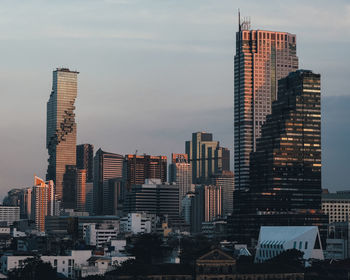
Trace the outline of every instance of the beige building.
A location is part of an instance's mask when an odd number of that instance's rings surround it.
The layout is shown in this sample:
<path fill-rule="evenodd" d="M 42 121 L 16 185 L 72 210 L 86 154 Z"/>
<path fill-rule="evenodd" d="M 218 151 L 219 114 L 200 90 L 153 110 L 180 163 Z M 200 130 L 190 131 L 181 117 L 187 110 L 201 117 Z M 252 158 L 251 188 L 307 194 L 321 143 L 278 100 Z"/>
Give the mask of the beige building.
<path fill-rule="evenodd" d="M 77 169 L 76 178 L 76 210 L 78 211 L 82 211 L 82 212 L 86 211 L 86 181 L 87 173 L 86 169 Z"/>
<path fill-rule="evenodd" d="M 322 193 L 322 209 L 324 213 L 328 215 L 329 219 L 329 223 L 338 222 L 344 222 L 349 221 L 350 213 L 350 192 L 348 191 L 338 191 L 340 192 L 332 193 Z"/>

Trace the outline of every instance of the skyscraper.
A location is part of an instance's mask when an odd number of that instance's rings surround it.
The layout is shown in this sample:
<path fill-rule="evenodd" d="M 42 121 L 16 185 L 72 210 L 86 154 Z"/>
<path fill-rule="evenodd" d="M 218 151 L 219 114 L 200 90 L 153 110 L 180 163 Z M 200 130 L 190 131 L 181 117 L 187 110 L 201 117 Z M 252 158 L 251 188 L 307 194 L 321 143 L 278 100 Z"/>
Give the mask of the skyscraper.
<path fill-rule="evenodd" d="M 211 175 L 225 170 L 229 170 L 230 166 L 230 151 L 226 148 L 220 147 L 219 141 L 213 141 L 213 136 L 211 133 L 203 132 L 192 133 L 192 141 L 186 141 L 185 147 L 186 153 L 191 164 L 192 168 L 192 182 L 196 184 L 205 184 L 209 182 Z"/>
<path fill-rule="evenodd" d="M 179 202 L 181 205 L 181 202 L 185 195 L 190 191 L 191 191 L 192 181 L 192 172 L 191 165 L 188 160 L 188 155 L 186 154 L 172 154 L 172 162 L 169 166 L 169 182 L 174 183 L 179 187 Z"/>
<path fill-rule="evenodd" d="M 85 169 L 77 169 L 76 176 L 76 210 L 81 211 L 86 211 L 86 179 L 87 173 Z"/>
<path fill-rule="evenodd" d="M 40 177 L 34 176 L 34 185 L 32 189 L 31 196 L 31 219 L 35 221 L 36 226 L 39 231 L 44 232 L 45 230 L 45 216 L 53 216 L 54 212 L 54 184 L 52 180 L 46 182 L 39 178 Z"/>
<path fill-rule="evenodd" d="M 262 127 L 261 137 L 257 140 L 256 151 L 251 154 L 250 169 L 250 189 L 240 196 L 239 205 L 240 213 L 235 216 L 238 222 L 235 227 L 241 231 L 239 241 L 243 242 L 258 237 L 259 226 L 263 225 L 274 226 L 288 225 L 293 226 L 316 225 L 320 227 L 320 233 L 324 236 L 324 226 L 328 218 L 321 212 L 321 142 L 320 75 L 307 70 L 297 70 L 279 81 L 278 98 L 272 105 L 272 114 L 268 115 L 265 123 Z"/>
<path fill-rule="evenodd" d="M 49 156 L 47 174 L 47 180 L 53 180 L 55 184 L 55 191 L 59 200 L 63 199 L 63 179 L 67 165 L 76 165 L 76 137 L 75 106 L 74 106 L 77 95 L 77 76 L 79 72 L 74 71 L 64 68 L 57 68 L 53 73 L 53 82 L 52 89 L 49 100 L 47 104 L 47 131 L 46 144 Z"/>
<path fill-rule="evenodd" d="M 140 185 L 144 184 L 146 179 L 161 179 L 162 183 L 167 181 L 167 158 L 168 157 L 164 156 L 139 155 L 127 155 L 125 156 L 127 167 L 127 187 L 129 191 L 134 183 Z"/>
<path fill-rule="evenodd" d="M 95 214 L 106 214 L 104 215 L 112 214 L 112 203 L 114 199 L 111 195 L 110 190 L 110 180 L 113 179 L 120 178 L 118 179 L 124 178 L 124 156 L 117 154 L 106 152 L 101 149 L 99 149 L 96 153 L 94 160 L 94 194 Z"/>
<path fill-rule="evenodd" d="M 86 181 L 88 182 L 92 182 L 93 180 L 93 164 L 94 150 L 94 146 L 90 144 L 81 144 L 76 146 L 76 164 L 78 169 L 85 169 L 86 171 Z"/>
<path fill-rule="evenodd" d="M 236 34 L 236 52 L 234 60 L 234 146 L 235 188 L 239 191 L 249 187 L 249 171 L 250 153 L 255 151 L 257 139 L 261 136 L 261 128 L 265 121 L 266 115 L 271 114 L 271 104 L 277 97 L 277 92 L 278 80 L 287 76 L 289 73 L 298 69 L 298 58 L 296 55 L 296 36 L 291 33 L 259 30 L 251 30 L 249 21 L 244 19 L 243 23 L 239 22 L 239 30 Z"/>

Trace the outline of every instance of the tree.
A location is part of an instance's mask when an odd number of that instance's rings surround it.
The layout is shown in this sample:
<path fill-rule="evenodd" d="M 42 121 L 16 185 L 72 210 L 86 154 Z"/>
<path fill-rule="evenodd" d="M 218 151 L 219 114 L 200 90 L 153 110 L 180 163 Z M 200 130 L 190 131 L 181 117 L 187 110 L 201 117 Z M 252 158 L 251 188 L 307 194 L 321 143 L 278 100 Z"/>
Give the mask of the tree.
<path fill-rule="evenodd" d="M 152 263 L 156 260 L 161 260 L 164 254 L 162 244 L 163 243 L 159 235 L 153 234 L 141 234 L 143 235 L 138 236 L 131 246 L 130 245 L 129 252 L 133 255 L 134 255 L 137 261 L 141 261 L 147 264 L 151 264 Z"/>
<path fill-rule="evenodd" d="M 13 270 L 9 272 L 9 279 L 12 280 L 44 280 L 48 279 L 53 280 L 57 278 L 56 275 L 56 270 L 52 267 L 50 263 L 46 263 L 41 260 L 40 257 L 36 256 L 34 257 L 30 257 L 25 260 L 24 259 L 23 266 L 22 266 Z"/>
<path fill-rule="evenodd" d="M 181 250 L 180 259 L 181 263 L 194 265 L 196 260 L 197 259 L 211 250 L 211 249 L 216 245 L 209 241 L 209 239 L 203 235 L 199 235 L 195 237 L 186 237 L 181 239 Z"/>

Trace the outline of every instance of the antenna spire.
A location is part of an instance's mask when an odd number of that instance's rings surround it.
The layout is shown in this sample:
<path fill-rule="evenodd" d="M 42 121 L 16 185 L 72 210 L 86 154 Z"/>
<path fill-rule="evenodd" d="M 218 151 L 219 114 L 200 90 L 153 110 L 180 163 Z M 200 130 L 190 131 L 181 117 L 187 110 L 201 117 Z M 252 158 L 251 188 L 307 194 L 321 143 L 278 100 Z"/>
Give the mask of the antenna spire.
<path fill-rule="evenodd" d="M 238 7 L 238 19 L 239 31 L 241 31 L 241 27 L 240 18 L 240 10 Z"/>

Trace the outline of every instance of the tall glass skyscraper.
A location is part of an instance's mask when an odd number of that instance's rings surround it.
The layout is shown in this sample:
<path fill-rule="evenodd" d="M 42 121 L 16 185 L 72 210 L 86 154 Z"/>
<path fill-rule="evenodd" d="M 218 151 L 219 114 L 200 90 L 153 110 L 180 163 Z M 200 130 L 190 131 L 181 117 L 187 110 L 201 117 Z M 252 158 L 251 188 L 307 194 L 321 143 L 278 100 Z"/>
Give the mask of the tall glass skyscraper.
<path fill-rule="evenodd" d="M 251 30 L 249 21 L 244 19 L 243 23 L 239 22 L 239 30 L 236 34 L 236 52 L 234 60 L 234 150 L 235 187 L 237 191 L 248 188 L 249 184 L 249 171 L 250 153 L 256 150 L 256 141 L 260 136 L 262 126 L 265 122 L 266 115 L 271 114 L 271 104 L 277 97 L 277 92 L 278 80 L 287 76 L 289 73 L 298 69 L 298 58 L 296 55 L 296 36 L 291 33 L 259 30 Z"/>
<path fill-rule="evenodd" d="M 47 180 L 53 180 L 55 183 L 55 190 L 57 197 L 57 199 L 62 200 L 63 196 L 63 181 L 67 166 L 76 166 L 76 126 L 74 109 L 75 111 L 75 100 L 77 96 L 77 76 L 79 72 L 74 71 L 64 68 L 57 68 L 53 73 L 53 82 L 52 89 L 49 100 L 47 103 L 47 131 L 46 144 L 49 156 L 47 174 Z"/>

